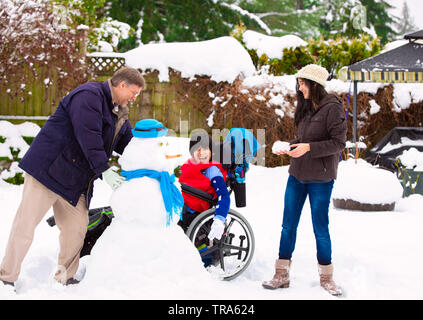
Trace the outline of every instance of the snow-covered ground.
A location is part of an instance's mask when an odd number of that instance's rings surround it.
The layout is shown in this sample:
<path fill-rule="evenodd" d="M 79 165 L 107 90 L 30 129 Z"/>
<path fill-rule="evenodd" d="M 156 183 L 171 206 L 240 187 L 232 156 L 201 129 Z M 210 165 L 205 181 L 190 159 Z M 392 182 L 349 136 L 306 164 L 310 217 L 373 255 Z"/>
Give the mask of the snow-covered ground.
<path fill-rule="evenodd" d="M 137 270 L 144 275 L 133 279 L 148 279 L 148 284 L 137 280 L 129 286 L 122 287 L 117 280 L 98 277 L 98 282 L 91 282 L 88 288 L 83 281 L 78 285 L 64 287 L 53 282 L 59 248 L 58 227 L 51 227 L 43 220 L 36 229 L 34 241 L 24 261 L 19 279 L 16 284 L 17 295 L 0 285 L 0 300 L 15 299 L 194 299 L 204 300 L 249 299 L 261 300 L 320 299 L 336 299 L 320 288 L 317 267 L 315 245 L 309 206 L 307 201 L 300 222 L 296 247 L 293 258 L 290 288 L 272 291 L 261 288 L 261 282 L 272 277 L 279 244 L 282 218 L 284 189 L 288 175 L 287 166 L 268 168 L 252 165 L 247 175 L 247 207 L 241 208 L 231 207 L 246 216 L 254 231 L 256 248 L 252 262 L 244 273 L 232 281 L 221 281 L 210 275 L 206 282 L 193 285 L 189 265 L 180 277 L 188 281 L 178 281 L 180 288 L 161 281 L 163 269 Z M 422 251 L 423 237 L 421 230 L 423 223 L 423 195 L 414 195 L 399 199 L 393 212 L 354 212 L 330 208 L 330 227 L 333 250 L 334 278 L 346 293 L 342 299 L 423 299 L 422 279 L 423 261 Z M 2 258 L 13 219 L 21 197 L 22 187 L 8 184 L 0 179 L 0 201 L 2 205 L 0 229 L 0 258 Z M 111 190 L 103 181 L 97 179 L 91 208 L 109 205 Z M 128 261 L 109 261 L 117 266 L 116 277 L 119 278 L 119 264 L 130 263 L 130 256 L 143 254 L 143 246 L 155 246 L 154 239 L 148 243 L 139 243 L 139 251 L 134 252 L 122 247 L 122 251 L 127 250 Z M 187 139 L 172 138 L 178 145 L 186 160 L 187 154 Z M 86 276 L 90 271 L 90 256 L 81 259 L 81 272 L 86 268 Z M 372 191 L 375 195 L 388 192 L 389 185 L 381 185 Z M 117 283 L 113 291 L 101 289 L 110 287 L 110 283 Z M 120 222 L 117 216 L 109 228 L 116 226 Z M 45 219 L 53 214 L 51 210 L 46 214 Z M 356 187 L 352 181 L 351 188 Z"/>

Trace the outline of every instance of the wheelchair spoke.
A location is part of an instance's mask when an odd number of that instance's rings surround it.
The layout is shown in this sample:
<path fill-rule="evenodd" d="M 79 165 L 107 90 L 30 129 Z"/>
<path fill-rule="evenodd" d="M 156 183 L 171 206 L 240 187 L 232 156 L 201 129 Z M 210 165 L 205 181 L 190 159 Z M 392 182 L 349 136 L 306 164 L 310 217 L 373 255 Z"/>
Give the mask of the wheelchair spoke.
<path fill-rule="evenodd" d="M 224 230 L 224 234 L 226 234 L 226 235 L 224 239 L 225 240 L 227 239 L 225 238 L 229 235 L 229 231 L 232 225 L 235 220 L 232 217 L 231 220 L 225 228 Z"/>
<path fill-rule="evenodd" d="M 225 271 L 224 260 L 224 253 L 221 247 L 219 251 L 219 253 L 220 265 L 223 271 Z"/>
<path fill-rule="evenodd" d="M 243 247 L 237 246 L 226 244 L 224 244 L 223 247 L 225 249 L 232 249 L 237 250 L 248 251 L 249 249 L 249 247 Z"/>

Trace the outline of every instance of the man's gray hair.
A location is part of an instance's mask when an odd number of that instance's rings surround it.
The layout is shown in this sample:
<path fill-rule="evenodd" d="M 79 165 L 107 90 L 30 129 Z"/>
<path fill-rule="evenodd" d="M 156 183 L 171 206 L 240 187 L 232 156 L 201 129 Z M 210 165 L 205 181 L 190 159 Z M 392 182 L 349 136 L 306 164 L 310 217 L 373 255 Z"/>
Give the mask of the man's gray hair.
<path fill-rule="evenodd" d="M 137 69 L 129 67 L 122 67 L 114 73 L 111 79 L 111 83 L 113 87 L 117 86 L 120 82 L 124 81 L 127 85 L 136 85 L 142 88 L 143 89 L 145 89 L 145 81 L 143 77 L 139 71 Z"/>

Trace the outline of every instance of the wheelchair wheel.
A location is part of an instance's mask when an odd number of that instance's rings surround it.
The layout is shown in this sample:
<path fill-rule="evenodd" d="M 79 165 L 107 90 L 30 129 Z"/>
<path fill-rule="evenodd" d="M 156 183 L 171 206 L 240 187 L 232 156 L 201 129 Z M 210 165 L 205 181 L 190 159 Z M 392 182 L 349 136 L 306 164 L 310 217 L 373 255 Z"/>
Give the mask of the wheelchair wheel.
<path fill-rule="evenodd" d="M 239 213 L 231 209 L 229 211 L 226 219 L 224 232 L 220 240 L 214 239 L 212 247 L 207 236 L 210 230 L 214 215 L 215 207 L 203 212 L 196 217 L 189 226 L 186 232 L 187 235 L 197 248 L 204 247 L 200 252 L 201 257 L 211 257 L 213 261 L 212 264 L 221 268 L 223 272 L 221 276 L 223 280 L 232 280 L 241 274 L 248 266 L 252 259 L 255 247 L 254 235 L 251 227 L 247 220 Z"/>

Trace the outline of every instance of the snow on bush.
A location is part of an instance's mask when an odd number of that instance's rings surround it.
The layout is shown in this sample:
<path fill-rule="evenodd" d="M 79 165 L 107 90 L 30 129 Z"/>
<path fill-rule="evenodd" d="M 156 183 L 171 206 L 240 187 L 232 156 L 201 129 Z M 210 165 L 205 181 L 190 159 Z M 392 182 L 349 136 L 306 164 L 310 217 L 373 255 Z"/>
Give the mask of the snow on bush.
<path fill-rule="evenodd" d="M 395 174 L 387 170 L 376 167 L 361 159 L 357 159 L 357 163 L 353 158 L 345 161 L 340 161 L 338 169 L 338 175 L 334 185 L 332 196 L 333 199 L 342 199 L 346 200 L 350 199 L 365 204 L 388 204 L 397 202 L 402 197 L 403 189 Z M 383 192 L 377 192 L 377 190 L 383 190 Z"/>
<path fill-rule="evenodd" d="M 23 171 L 18 166 L 18 164 L 29 148 L 29 145 L 33 138 L 37 135 L 40 130 L 39 126 L 30 122 L 26 122 L 15 125 L 7 121 L 0 120 L 0 179 L 1 179 L 14 184 L 20 184 L 24 182 L 22 177 Z"/>

